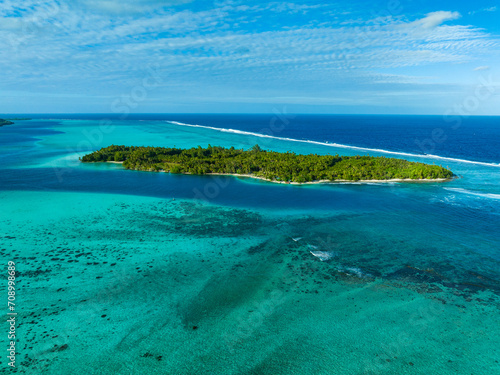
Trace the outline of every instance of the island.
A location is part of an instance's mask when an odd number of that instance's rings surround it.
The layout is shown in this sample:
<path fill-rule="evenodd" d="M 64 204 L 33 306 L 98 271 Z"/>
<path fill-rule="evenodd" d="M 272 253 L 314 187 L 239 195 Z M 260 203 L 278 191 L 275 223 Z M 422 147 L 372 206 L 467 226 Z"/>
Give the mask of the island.
<path fill-rule="evenodd" d="M 15 123 L 8 120 L 2 119 L 0 119 L 0 127 L 7 125 L 11 125 Z"/>
<path fill-rule="evenodd" d="M 160 172 L 169 172 L 173 174 L 186 174 L 205 175 L 209 174 L 243 176 L 261 179 L 273 182 L 302 184 L 306 183 L 370 181 L 445 181 L 453 178 L 454 174 L 450 170 L 440 166 L 408 161 L 402 159 L 381 157 L 363 156 L 320 155 L 314 154 L 304 155 L 291 152 L 278 152 L 265 150 L 256 145 L 248 150 L 211 146 L 186 149 L 175 148 L 120 146 L 112 145 L 79 158 L 84 163 L 109 162 L 122 163 L 124 168 L 134 170 Z"/>

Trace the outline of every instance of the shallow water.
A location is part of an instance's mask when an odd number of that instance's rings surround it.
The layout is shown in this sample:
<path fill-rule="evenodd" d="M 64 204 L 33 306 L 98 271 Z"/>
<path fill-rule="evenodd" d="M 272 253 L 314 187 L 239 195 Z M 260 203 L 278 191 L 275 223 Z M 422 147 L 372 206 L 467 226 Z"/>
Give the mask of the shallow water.
<path fill-rule="evenodd" d="M 122 170 L 118 165 L 81 165 L 74 156 L 85 152 L 85 139 L 94 149 L 112 144 L 175 146 L 214 145 L 248 147 L 261 141 L 260 137 L 149 121 L 115 121 L 113 132 L 95 133 L 99 123 L 87 120 L 71 121 L 34 120 L 9 129 L 1 128 L 0 223 L 2 261 L 15 260 L 18 271 L 18 374 L 355 374 L 500 374 L 499 293 L 500 259 L 498 233 L 500 217 L 498 166 L 448 161 L 451 169 L 464 177 L 448 183 L 404 184 L 341 184 L 314 186 L 286 186 L 246 179 L 223 177 L 178 176 Z M 356 154 L 358 150 L 266 138 L 264 146 L 280 151 Z"/>

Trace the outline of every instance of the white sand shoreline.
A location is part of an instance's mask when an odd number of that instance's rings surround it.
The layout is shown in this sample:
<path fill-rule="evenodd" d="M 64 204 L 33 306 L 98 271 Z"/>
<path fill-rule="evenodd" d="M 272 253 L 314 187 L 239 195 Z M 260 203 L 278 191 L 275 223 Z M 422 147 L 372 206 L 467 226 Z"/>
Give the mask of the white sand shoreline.
<path fill-rule="evenodd" d="M 249 174 L 241 174 L 219 173 L 208 173 L 204 175 L 234 176 L 235 177 L 251 178 L 274 183 L 296 185 L 305 185 L 324 184 L 347 183 L 354 183 L 358 184 L 363 183 L 383 183 L 406 182 L 420 182 L 418 183 L 427 182 L 441 182 L 450 181 L 454 178 L 424 179 L 399 179 L 377 180 L 322 180 L 306 182 L 302 183 L 296 182 L 291 182 L 271 180 L 262 177 Z M 107 161 L 104 163 L 123 164 L 123 162 L 111 161 Z M 188 173 L 179 173 L 181 174 L 190 175 L 194 174 Z M 158 172 L 170 173 L 162 170 Z"/>
<path fill-rule="evenodd" d="M 443 178 L 439 179 L 399 179 L 377 180 L 320 180 L 301 183 L 297 182 L 291 182 L 270 180 L 265 178 L 253 175 L 243 174 L 235 174 L 213 173 L 208 173 L 205 175 L 222 175 L 229 176 L 250 178 L 257 179 L 269 182 L 284 184 L 298 185 L 317 184 L 324 184 L 347 183 L 379 183 L 402 182 L 439 182 L 450 181 L 453 179 L 447 179 Z"/>

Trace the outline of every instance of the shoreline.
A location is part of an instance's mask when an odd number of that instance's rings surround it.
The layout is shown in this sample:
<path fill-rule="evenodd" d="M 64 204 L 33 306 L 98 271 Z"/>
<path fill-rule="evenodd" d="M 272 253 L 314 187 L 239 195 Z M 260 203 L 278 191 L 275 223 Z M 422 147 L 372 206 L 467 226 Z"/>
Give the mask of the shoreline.
<path fill-rule="evenodd" d="M 291 182 L 271 180 L 262 177 L 249 174 L 241 174 L 219 173 L 207 173 L 203 175 L 210 176 L 230 176 L 237 177 L 250 178 L 264 181 L 273 183 L 293 185 L 309 185 L 324 184 L 347 183 L 381 183 L 404 182 L 416 182 L 420 183 L 431 182 L 442 182 L 451 181 L 455 178 L 424 179 L 398 179 L 376 180 L 321 180 L 305 182 L 301 183 L 297 182 Z M 106 161 L 104 162 L 93 162 L 96 163 L 102 163 L 123 164 L 123 162 L 113 161 Z M 181 175 L 195 175 L 190 173 L 178 173 Z M 171 173 L 161 170 L 157 172 L 166 173 Z M 154 172 L 152 171 L 144 171 L 147 172 Z"/>
<path fill-rule="evenodd" d="M 301 183 L 297 182 L 291 182 L 271 180 L 261 177 L 252 175 L 242 174 L 234 174 L 212 173 L 208 173 L 205 175 L 223 175 L 228 176 L 250 178 L 257 179 L 269 182 L 282 184 L 299 185 L 327 184 L 344 183 L 379 183 L 402 182 L 442 182 L 454 180 L 452 179 L 440 178 L 442 179 L 399 179 L 377 180 L 321 180 L 305 182 Z"/>

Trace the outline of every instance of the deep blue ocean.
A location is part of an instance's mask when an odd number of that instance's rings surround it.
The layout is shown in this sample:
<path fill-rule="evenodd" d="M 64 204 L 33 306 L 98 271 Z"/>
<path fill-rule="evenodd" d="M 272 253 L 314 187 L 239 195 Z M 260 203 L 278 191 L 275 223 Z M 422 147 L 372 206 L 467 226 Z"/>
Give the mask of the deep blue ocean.
<path fill-rule="evenodd" d="M 233 129 L 278 137 L 325 142 L 383 150 L 421 154 L 431 154 L 454 158 L 496 163 L 500 163 L 500 116 L 473 116 L 469 117 L 447 116 L 375 115 L 314 115 L 290 114 L 285 111 L 277 111 L 271 114 L 132 114 L 127 116 L 127 120 L 173 121 L 219 128 Z M 43 119 L 90 119 L 94 120 L 109 119 L 119 120 L 122 116 L 114 114 L 46 114 L 27 116 Z M 19 117 L 27 115 L 2 115 L 6 117 Z"/>
<path fill-rule="evenodd" d="M 2 262 L 16 261 L 19 272 L 19 351 L 24 359 L 24 373 L 71 374 L 168 374 L 500 374 L 500 235 L 500 117 L 489 117 L 297 115 L 276 112 L 268 115 L 165 114 L 131 115 L 124 119 L 116 115 L 0 115 L 33 118 L 0 128 L 0 233 Z M 173 147 L 217 146 L 247 148 L 257 144 L 266 149 L 304 153 L 385 156 L 447 166 L 458 176 L 453 181 L 417 183 L 343 183 L 302 186 L 283 185 L 236 177 L 186 176 L 124 170 L 119 164 L 81 164 L 77 157 L 111 144 Z"/>

